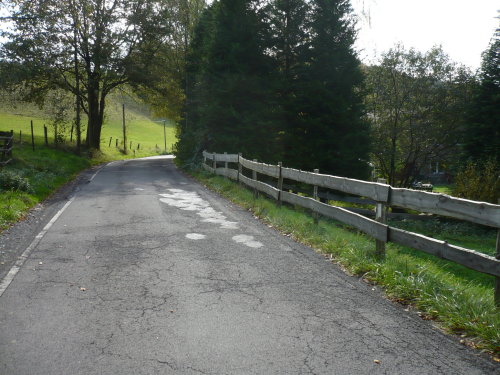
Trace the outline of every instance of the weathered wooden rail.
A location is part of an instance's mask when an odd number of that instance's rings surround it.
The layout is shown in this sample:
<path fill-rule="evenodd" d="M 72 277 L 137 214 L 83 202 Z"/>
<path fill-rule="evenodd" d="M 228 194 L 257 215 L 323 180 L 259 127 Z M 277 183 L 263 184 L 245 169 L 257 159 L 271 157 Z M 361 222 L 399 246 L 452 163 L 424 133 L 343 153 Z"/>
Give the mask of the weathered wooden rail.
<path fill-rule="evenodd" d="M 3 166 L 7 164 L 11 161 L 13 145 L 13 132 L 12 130 L 9 132 L 4 132 L 0 131 L 0 166 Z"/>
<path fill-rule="evenodd" d="M 495 304 L 500 307 L 500 253 L 499 243 L 497 239 L 497 257 L 491 256 L 419 234 L 392 227 L 386 224 L 386 212 L 388 207 L 393 206 L 454 218 L 495 228 L 500 231 L 500 205 L 462 199 L 441 194 L 392 187 L 383 183 L 370 182 L 282 167 L 281 163 L 272 165 L 246 159 L 240 154 L 223 154 L 209 153 L 205 151 L 203 155 L 203 167 L 209 172 L 224 176 L 242 183 L 275 199 L 278 203 L 285 202 L 309 209 L 315 213 L 343 222 L 373 237 L 377 243 L 377 255 L 385 256 L 385 243 L 392 242 L 413 248 L 462 265 L 476 271 L 496 276 L 495 297 Z M 376 204 L 374 220 L 347 209 L 320 202 L 316 199 L 295 194 L 282 189 L 284 179 L 312 185 L 315 191 L 320 187 L 367 198 Z M 258 173 L 277 180 L 276 187 L 258 180 Z M 244 167 L 252 172 L 252 178 L 246 176 L 241 172 Z M 237 168 L 229 168 L 229 164 L 235 164 Z"/>

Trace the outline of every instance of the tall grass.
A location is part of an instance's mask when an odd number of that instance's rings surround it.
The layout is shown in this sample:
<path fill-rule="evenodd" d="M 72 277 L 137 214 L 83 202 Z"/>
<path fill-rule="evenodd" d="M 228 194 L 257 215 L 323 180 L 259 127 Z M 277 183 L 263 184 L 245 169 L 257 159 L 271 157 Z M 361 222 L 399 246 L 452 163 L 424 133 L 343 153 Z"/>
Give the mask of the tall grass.
<path fill-rule="evenodd" d="M 361 276 L 366 280 L 382 285 L 388 297 L 418 310 L 421 316 L 426 319 L 433 319 L 449 332 L 460 334 L 464 343 L 497 355 L 500 353 L 500 312 L 494 307 L 493 294 L 494 278 L 474 271 L 453 263 L 392 243 L 388 243 L 385 261 L 374 257 L 375 240 L 340 223 L 323 218 L 315 225 L 312 216 L 304 209 L 285 206 L 277 207 L 274 201 L 261 197 L 255 199 L 252 192 L 227 179 L 198 171 L 193 171 L 194 176 L 208 187 L 252 212 L 267 224 L 339 262 L 349 273 Z M 465 234 L 469 241 L 481 243 L 481 237 L 474 238 Z M 460 231 L 448 227 L 448 232 L 452 232 L 459 236 Z M 407 222 L 405 228 L 410 229 L 414 224 Z M 434 226 L 441 225 L 435 221 Z"/>

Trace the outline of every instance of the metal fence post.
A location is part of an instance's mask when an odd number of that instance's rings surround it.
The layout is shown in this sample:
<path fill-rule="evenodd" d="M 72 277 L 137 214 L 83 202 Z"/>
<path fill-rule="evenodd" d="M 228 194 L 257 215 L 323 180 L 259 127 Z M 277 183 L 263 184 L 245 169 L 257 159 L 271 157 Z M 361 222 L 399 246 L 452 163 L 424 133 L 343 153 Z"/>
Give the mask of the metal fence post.
<path fill-rule="evenodd" d="M 213 169 L 213 173 L 216 174 L 217 164 L 216 157 L 216 153 L 213 153 L 213 163 L 212 165 Z"/>
<path fill-rule="evenodd" d="M 375 219 L 376 221 L 381 223 L 386 224 L 387 218 L 386 211 L 387 213 L 387 208 L 385 204 L 380 202 L 376 202 L 375 213 Z M 375 254 L 377 258 L 381 258 L 381 259 L 385 257 L 385 242 L 380 240 L 376 240 L 376 249 Z M 377 180 L 377 184 L 378 183 L 386 184 L 386 180 L 381 178 Z"/>
<path fill-rule="evenodd" d="M 227 160 L 227 152 L 224 152 L 225 159 L 224 163 L 225 173 L 226 178 L 227 176 L 228 163 Z"/>

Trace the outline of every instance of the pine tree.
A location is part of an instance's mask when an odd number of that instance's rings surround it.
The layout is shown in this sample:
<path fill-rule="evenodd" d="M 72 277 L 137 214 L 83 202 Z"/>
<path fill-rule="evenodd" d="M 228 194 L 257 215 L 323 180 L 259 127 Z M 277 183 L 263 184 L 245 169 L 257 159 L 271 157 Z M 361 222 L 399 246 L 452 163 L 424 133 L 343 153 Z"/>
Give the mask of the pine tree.
<path fill-rule="evenodd" d="M 480 78 L 480 84 L 474 98 L 473 104 L 471 108 L 465 142 L 467 152 L 469 157 L 476 160 L 485 160 L 492 159 L 500 166 L 500 29 L 497 29 L 488 49 L 483 55 Z"/>
<path fill-rule="evenodd" d="M 310 3 L 303 0 L 276 0 L 269 3 L 265 10 L 266 17 L 269 26 L 267 30 L 268 48 L 273 59 L 273 90 L 276 101 L 275 114 L 280 136 L 281 145 L 286 146 L 286 137 L 296 120 L 298 115 L 295 105 L 295 100 L 298 88 L 297 83 L 298 71 L 301 65 L 301 60 L 309 45 L 308 15 L 310 14 Z M 294 152 L 287 152 L 288 155 Z"/>
<path fill-rule="evenodd" d="M 272 100 L 268 84 L 271 70 L 270 61 L 264 52 L 264 26 L 254 6 L 254 1 L 244 0 L 221 0 L 215 19 L 215 35 L 208 54 L 207 67 L 207 78 L 210 95 L 207 99 L 204 117 L 210 133 L 209 146 L 213 151 L 234 153 L 241 152 L 248 157 L 275 162 L 277 146 L 276 132 L 272 115 Z"/>
<path fill-rule="evenodd" d="M 207 60 L 215 32 L 215 17 L 217 10 L 217 3 L 214 3 L 205 10 L 201 16 L 195 29 L 194 35 L 190 45 L 186 63 L 186 78 L 185 91 L 186 98 L 183 116 L 177 127 L 177 133 L 178 141 L 176 145 L 176 154 L 179 161 L 189 164 L 194 164 L 200 156 L 202 151 L 208 148 L 209 134 L 204 114 L 204 110 L 210 98 L 210 93 L 208 87 Z"/>
<path fill-rule="evenodd" d="M 363 112 L 361 89 L 363 78 L 359 61 L 353 48 L 355 37 L 354 25 L 350 16 L 351 9 L 349 0 L 315 0 L 313 4 L 310 24 L 311 42 L 303 54 L 301 66 L 298 72 L 297 94 L 294 104 L 298 115 L 287 135 L 287 162 L 296 167 L 306 169 L 319 168 L 321 172 L 352 177 L 366 177 L 368 170 L 367 162 L 369 149 L 369 128 L 367 123 L 362 120 Z"/>

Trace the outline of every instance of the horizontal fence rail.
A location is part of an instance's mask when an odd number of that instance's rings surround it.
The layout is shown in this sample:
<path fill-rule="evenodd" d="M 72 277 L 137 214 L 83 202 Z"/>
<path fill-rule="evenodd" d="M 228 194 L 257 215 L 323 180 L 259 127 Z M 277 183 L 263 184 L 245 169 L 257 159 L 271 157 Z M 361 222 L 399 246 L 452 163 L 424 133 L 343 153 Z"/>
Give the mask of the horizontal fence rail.
<path fill-rule="evenodd" d="M 217 154 L 203 151 L 203 168 L 209 172 L 229 178 L 250 187 L 256 192 L 261 192 L 277 200 L 279 204 L 283 202 L 306 208 L 317 214 L 334 219 L 351 226 L 374 238 L 377 243 L 377 253 L 380 245 L 385 252 L 385 243 L 392 242 L 419 250 L 454 262 L 479 272 L 496 276 L 495 303 L 500 307 L 500 255 L 497 247 L 497 258 L 472 250 L 457 246 L 419 234 L 388 226 L 385 222 L 387 207 L 394 206 L 449 217 L 500 229 L 500 205 L 457 198 L 446 195 L 400 188 L 394 188 L 384 183 L 364 181 L 282 167 L 281 163 L 273 165 L 245 159 L 241 154 Z M 318 198 L 317 187 L 334 190 L 344 193 L 364 197 L 350 199 L 376 205 L 375 220 L 357 213 L 355 209 L 338 207 L 321 202 L 314 198 L 299 195 L 283 189 L 283 179 L 311 185 Z M 258 180 L 258 173 L 278 180 L 276 186 Z M 245 176 L 242 172 L 243 168 L 252 171 L 252 178 Z M 231 162 L 237 168 L 228 168 Z M 219 164 L 224 163 L 224 168 Z"/>

